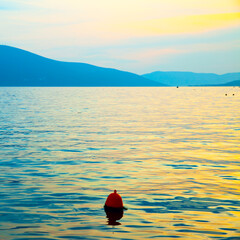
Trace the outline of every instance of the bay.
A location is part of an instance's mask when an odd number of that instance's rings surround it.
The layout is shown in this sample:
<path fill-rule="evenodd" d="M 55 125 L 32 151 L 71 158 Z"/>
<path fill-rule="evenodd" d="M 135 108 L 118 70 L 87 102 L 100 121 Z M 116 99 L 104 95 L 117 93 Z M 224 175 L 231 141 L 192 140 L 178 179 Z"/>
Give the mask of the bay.
<path fill-rule="evenodd" d="M 7 240 L 38 239 L 211 239 L 236 239 L 240 237 L 240 186 L 239 182 L 240 158 L 240 87 L 183 87 L 178 88 L 152 87 L 73 88 L 1 87 L 0 92 L 0 239 Z M 122 197 L 124 204 L 128 209 L 113 225 L 107 218 L 103 206 L 107 197 L 115 188 Z"/>

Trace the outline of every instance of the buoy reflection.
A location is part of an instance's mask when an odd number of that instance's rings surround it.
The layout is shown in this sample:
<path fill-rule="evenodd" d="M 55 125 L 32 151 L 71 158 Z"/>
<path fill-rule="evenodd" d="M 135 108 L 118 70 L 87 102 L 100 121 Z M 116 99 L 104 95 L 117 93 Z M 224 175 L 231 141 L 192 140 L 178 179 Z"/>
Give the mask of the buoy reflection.
<path fill-rule="evenodd" d="M 116 221 L 120 220 L 123 216 L 123 209 L 116 209 L 105 206 L 104 208 L 106 215 L 107 220 L 108 218 L 108 225 L 121 225 L 121 223 Z"/>

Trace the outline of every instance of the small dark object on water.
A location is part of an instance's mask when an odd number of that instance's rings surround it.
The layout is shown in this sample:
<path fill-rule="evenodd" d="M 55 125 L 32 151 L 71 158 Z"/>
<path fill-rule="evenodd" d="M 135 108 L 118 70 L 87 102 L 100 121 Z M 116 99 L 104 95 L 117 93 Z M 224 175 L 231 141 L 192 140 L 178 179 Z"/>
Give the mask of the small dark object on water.
<path fill-rule="evenodd" d="M 236 94 L 231 94 L 234 96 Z"/>
<path fill-rule="evenodd" d="M 227 96 L 227 94 L 224 95 Z"/>

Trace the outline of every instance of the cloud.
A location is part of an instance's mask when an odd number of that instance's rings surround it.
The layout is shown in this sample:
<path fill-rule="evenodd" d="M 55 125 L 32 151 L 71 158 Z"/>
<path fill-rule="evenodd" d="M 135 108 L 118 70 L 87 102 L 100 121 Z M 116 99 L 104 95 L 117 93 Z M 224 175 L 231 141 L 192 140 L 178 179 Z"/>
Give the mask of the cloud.
<path fill-rule="evenodd" d="M 178 49 L 174 48 L 164 48 L 160 49 L 152 48 L 148 48 L 146 49 L 137 49 L 133 51 L 124 53 L 119 56 L 121 58 L 138 61 L 145 62 L 149 62 L 147 63 L 158 61 L 162 61 L 168 57 L 171 56 L 185 52 L 185 50 Z"/>
<path fill-rule="evenodd" d="M 209 54 L 217 52 L 226 51 L 233 55 L 238 43 L 232 45 L 234 39 L 239 39 L 239 32 L 238 27 L 240 23 L 239 0 L 152 0 L 123 0 L 119 1 L 107 0 L 36 0 L 0 0 L 0 11 L 2 7 L 0 18 L 0 38 L 3 43 L 15 46 L 41 54 L 48 57 L 73 61 L 80 61 L 108 67 L 114 67 L 126 70 L 137 72 L 149 69 L 158 68 L 159 64 L 167 64 L 175 67 L 179 65 L 179 61 L 191 68 L 191 61 L 183 62 L 184 56 L 197 56 L 201 53 L 207 56 L 205 61 L 208 62 Z M 233 65 L 235 60 L 228 63 Z M 223 68 L 219 64 L 218 69 Z"/>
<path fill-rule="evenodd" d="M 151 20 L 143 21 L 130 22 L 122 24 L 122 23 L 114 27 L 123 33 L 127 34 L 143 36 L 150 35 L 158 35 L 177 34 L 200 33 L 213 30 L 236 26 L 240 26 L 240 13 L 224 13 L 220 14 L 211 14 L 197 15 L 176 17 L 155 19 Z"/>
<path fill-rule="evenodd" d="M 0 4 L 0 11 L 5 11 L 16 10 L 17 9 L 17 5 L 13 3 L 5 1 L 1 1 Z"/>

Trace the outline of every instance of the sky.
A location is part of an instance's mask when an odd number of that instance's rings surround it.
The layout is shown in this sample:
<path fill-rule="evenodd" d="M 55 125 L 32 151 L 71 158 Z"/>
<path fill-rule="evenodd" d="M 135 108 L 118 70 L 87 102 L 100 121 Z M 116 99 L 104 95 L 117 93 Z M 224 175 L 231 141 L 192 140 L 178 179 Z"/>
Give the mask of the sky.
<path fill-rule="evenodd" d="M 109 67 L 141 74 L 157 71 L 185 71 L 213 73 L 222 74 L 230 72 L 240 72 L 240 0 L 103 0 L 0 0 L 0 44 L 12 46 L 27 50 L 52 59 L 74 62 L 82 62 L 104 67 Z"/>

